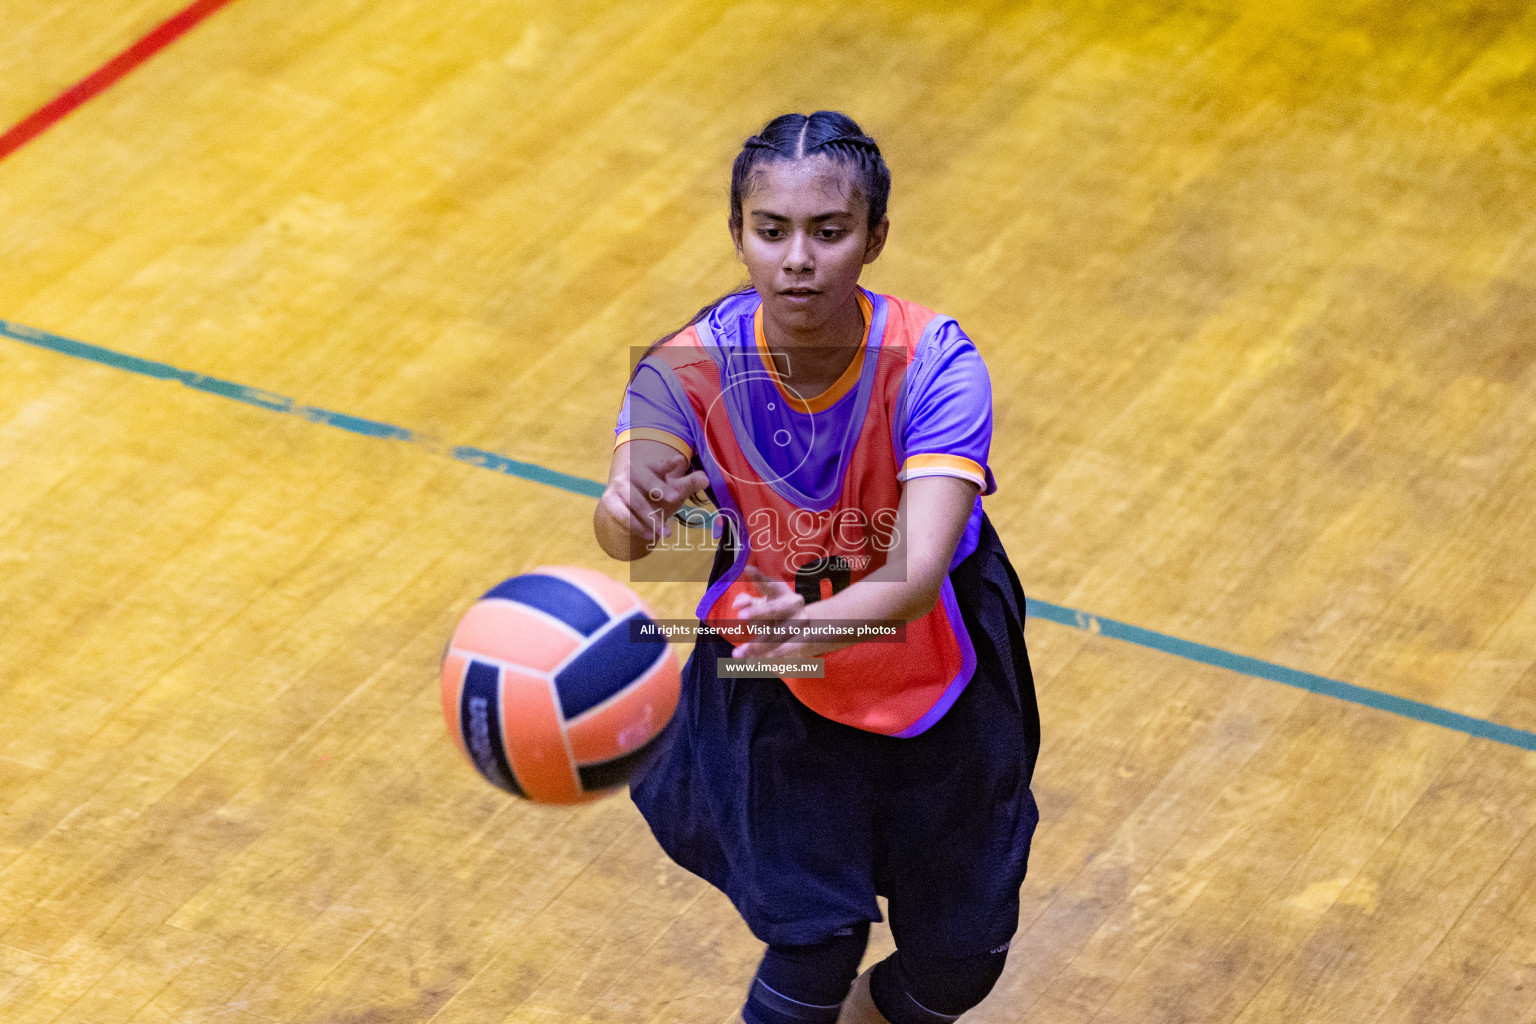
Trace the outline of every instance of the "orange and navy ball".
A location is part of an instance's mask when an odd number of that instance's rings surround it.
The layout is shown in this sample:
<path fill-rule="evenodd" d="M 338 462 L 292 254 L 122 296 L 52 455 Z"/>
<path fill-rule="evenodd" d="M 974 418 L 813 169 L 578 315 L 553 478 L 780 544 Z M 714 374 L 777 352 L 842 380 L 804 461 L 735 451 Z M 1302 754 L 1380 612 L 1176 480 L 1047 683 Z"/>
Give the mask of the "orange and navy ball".
<path fill-rule="evenodd" d="M 680 677 L 677 662 L 666 641 L 640 626 L 652 620 L 637 594 L 601 573 L 576 567 L 543 567 L 507 580 L 486 593 L 462 618 L 449 645 L 440 679 L 443 709 L 449 732 L 472 765 L 493 785 L 540 803 L 567 804 L 585 802 L 624 786 L 647 762 L 679 699 Z"/>

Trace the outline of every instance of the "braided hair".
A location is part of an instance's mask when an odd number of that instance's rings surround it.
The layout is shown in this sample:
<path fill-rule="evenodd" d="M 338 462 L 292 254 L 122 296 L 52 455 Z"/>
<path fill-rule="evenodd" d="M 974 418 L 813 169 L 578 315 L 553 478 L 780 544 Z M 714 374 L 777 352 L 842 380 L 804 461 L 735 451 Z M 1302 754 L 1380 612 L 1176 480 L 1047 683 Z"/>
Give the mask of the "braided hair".
<path fill-rule="evenodd" d="M 747 139 L 733 164 L 730 193 L 730 226 L 738 236 L 744 224 L 743 205 L 757 167 L 766 162 L 801 159 L 819 154 L 853 167 L 857 173 L 855 186 L 868 203 L 868 226 L 872 232 L 886 216 L 891 176 L 876 144 L 848 115 L 833 111 L 818 111 L 810 115 L 788 113 L 770 120 L 759 133 Z M 647 356 L 688 328 L 700 322 L 730 296 L 751 291 L 751 285 L 731 291 L 701 308 L 686 324 L 654 341 L 641 357 Z"/>
<path fill-rule="evenodd" d="M 868 203 L 868 226 L 872 232 L 885 217 L 890 189 L 890 174 L 877 145 L 852 119 L 843 113 L 823 110 L 807 115 L 795 113 L 780 115 L 772 120 L 757 134 L 746 140 L 733 165 L 730 195 L 730 222 L 733 232 L 739 233 L 743 224 L 743 204 L 757 166 L 767 162 L 801 159 L 819 154 L 852 167 L 857 172 L 856 187 Z"/>

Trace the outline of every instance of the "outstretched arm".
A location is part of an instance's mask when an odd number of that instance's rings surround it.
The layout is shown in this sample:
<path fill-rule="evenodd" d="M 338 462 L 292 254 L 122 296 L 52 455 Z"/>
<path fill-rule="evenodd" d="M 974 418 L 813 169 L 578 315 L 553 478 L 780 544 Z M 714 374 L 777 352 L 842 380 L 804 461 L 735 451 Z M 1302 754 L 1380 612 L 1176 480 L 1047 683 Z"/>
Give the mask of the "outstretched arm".
<path fill-rule="evenodd" d="M 594 533 L 602 549 L 615 559 L 630 561 L 646 556 L 661 537 L 670 536 L 672 527 L 667 522 L 688 496 L 708 486 L 708 478 L 702 471 L 688 472 L 689 460 L 680 452 L 663 443 L 649 439 L 635 439 L 618 446 L 612 455 L 608 484 L 594 512 Z"/>

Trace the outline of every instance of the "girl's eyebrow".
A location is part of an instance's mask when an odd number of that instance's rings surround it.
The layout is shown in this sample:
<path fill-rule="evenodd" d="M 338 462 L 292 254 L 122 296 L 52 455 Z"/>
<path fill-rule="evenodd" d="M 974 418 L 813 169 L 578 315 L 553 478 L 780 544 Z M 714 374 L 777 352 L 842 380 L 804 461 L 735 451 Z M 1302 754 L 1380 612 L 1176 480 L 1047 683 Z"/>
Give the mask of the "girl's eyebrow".
<path fill-rule="evenodd" d="M 827 220 L 839 217 L 853 217 L 852 211 L 842 210 L 836 210 L 815 215 L 810 218 L 812 222 Z M 749 212 L 751 216 L 765 217 L 771 220 L 788 222 L 792 219 L 787 216 L 762 209 L 755 209 Z"/>

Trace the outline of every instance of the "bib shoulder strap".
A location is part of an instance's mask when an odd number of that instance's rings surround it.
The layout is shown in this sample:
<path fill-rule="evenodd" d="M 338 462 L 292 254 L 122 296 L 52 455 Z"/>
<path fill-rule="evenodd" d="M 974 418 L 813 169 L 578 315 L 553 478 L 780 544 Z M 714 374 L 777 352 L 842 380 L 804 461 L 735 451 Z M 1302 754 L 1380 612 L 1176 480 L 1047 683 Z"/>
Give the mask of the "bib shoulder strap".
<path fill-rule="evenodd" d="M 917 303 L 894 296 L 884 296 L 887 309 L 887 324 L 885 334 L 885 345 L 904 347 L 907 351 L 909 360 L 913 359 L 923 345 L 943 323 L 951 319 Z"/>
<path fill-rule="evenodd" d="M 940 314 L 922 305 L 892 296 L 884 296 L 887 322 L 882 345 L 885 357 L 881 362 L 890 366 L 890 371 L 903 377 L 919 360 L 920 354 L 946 326 L 955 322 L 952 317 Z"/>
<path fill-rule="evenodd" d="M 680 369 L 703 362 L 712 362 L 712 358 L 703 344 L 696 325 L 691 325 L 652 350 L 645 358 L 658 360 L 675 369 Z"/>

